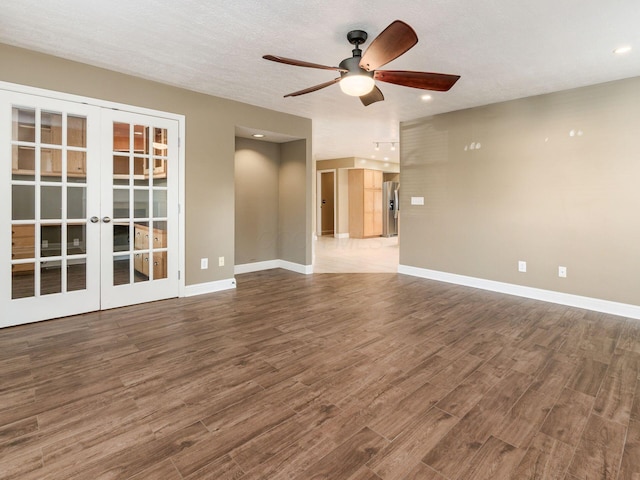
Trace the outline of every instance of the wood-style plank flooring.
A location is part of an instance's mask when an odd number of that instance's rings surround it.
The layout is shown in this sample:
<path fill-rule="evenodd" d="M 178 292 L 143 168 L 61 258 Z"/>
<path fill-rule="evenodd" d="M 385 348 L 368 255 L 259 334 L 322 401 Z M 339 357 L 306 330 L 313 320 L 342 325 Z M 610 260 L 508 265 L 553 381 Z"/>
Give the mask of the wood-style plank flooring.
<path fill-rule="evenodd" d="M 15 479 L 310 480 L 597 479 L 640 479 L 640 321 L 394 274 L 315 274 L 307 277 L 280 269 L 238 276 L 238 289 L 204 296 L 158 302 L 0 330 L 0 479 Z"/>

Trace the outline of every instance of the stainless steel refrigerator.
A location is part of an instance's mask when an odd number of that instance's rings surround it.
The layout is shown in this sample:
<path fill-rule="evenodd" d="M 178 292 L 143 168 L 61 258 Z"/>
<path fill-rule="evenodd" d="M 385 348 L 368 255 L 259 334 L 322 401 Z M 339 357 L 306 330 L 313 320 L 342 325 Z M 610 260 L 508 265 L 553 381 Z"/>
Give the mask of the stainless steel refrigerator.
<path fill-rule="evenodd" d="M 398 235 L 399 196 L 399 183 L 397 182 L 388 181 L 383 183 L 382 195 L 383 199 L 383 231 L 382 236 L 387 237 Z"/>

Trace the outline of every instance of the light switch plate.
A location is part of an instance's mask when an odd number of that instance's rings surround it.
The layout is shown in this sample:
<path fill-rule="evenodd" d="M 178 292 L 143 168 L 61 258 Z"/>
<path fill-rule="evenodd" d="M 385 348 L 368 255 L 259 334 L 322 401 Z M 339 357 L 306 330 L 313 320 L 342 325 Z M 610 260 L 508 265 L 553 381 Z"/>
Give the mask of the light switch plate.
<path fill-rule="evenodd" d="M 411 200 L 411 205 L 424 205 L 424 197 L 413 197 L 412 195 Z"/>

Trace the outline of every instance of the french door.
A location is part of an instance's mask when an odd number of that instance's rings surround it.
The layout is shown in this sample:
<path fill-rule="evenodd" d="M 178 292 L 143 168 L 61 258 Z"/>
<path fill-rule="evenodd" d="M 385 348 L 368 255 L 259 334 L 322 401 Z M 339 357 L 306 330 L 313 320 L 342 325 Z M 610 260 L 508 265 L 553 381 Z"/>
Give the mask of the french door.
<path fill-rule="evenodd" d="M 89 219 L 101 225 L 101 304 L 102 308 L 110 308 L 178 296 L 178 170 L 177 166 L 178 150 L 178 121 L 112 110 L 103 110 L 102 115 L 103 135 L 102 142 L 107 148 L 103 149 L 102 170 L 101 217 Z"/>
<path fill-rule="evenodd" d="M 178 295 L 178 121 L 130 113 L 32 95 L 0 91 L 0 284 L 0 327 L 171 297 Z"/>

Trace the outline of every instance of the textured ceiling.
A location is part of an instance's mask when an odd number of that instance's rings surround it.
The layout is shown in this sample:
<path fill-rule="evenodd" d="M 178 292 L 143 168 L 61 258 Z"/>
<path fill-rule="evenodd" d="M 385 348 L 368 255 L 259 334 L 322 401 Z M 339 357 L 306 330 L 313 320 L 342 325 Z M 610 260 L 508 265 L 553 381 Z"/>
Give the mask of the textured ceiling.
<path fill-rule="evenodd" d="M 397 159 L 398 153 L 389 151 L 386 145 L 374 152 L 374 142 L 397 141 L 399 122 L 444 112 L 640 75 L 640 7 L 637 0 L 481 0 L 382 1 L 376 0 L 233 0 L 134 0 L 3 0 L 0 17 L 0 42 L 6 43 L 174 85 L 314 119 L 313 153 L 316 160 L 352 156 Z M 441 72 L 461 75 L 461 79 L 449 93 L 433 93 L 429 103 L 419 100 L 424 91 L 388 84 L 379 84 L 387 100 L 364 108 L 357 98 L 344 96 L 337 85 L 307 95 L 285 99 L 282 95 L 333 79 L 336 72 L 288 66 L 263 60 L 261 55 L 272 54 L 334 66 L 352 53 L 345 34 L 351 29 L 363 29 L 369 33 L 369 42 L 396 18 L 407 22 L 418 32 L 418 45 L 383 68 Z M 627 44 L 636 48 L 624 56 L 612 55 L 613 48 Z"/>

